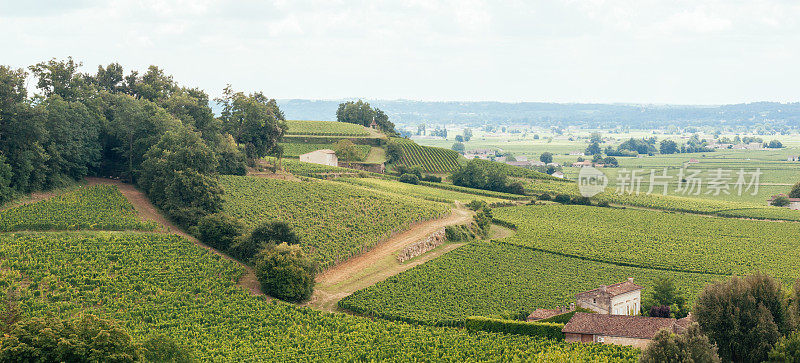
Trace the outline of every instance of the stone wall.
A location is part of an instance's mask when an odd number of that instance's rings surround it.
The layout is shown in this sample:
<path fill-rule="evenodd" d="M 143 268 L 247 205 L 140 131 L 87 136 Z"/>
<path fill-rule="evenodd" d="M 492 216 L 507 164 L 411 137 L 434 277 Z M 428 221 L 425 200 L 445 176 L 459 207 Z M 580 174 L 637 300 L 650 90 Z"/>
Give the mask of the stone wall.
<path fill-rule="evenodd" d="M 415 243 L 407 247 L 400 252 L 397 257 L 399 262 L 403 262 L 421 255 L 436 248 L 445 242 L 445 228 L 441 228 L 423 240 Z"/>
<path fill-rule="evenodd" d="M 340 167 L 370 172 L 377 173 L 381 173 L 381 174 L 385 173 L 385 167 L 383 163 L 371 163 L 351 162 L 339 161 L 338 166 Z"/>

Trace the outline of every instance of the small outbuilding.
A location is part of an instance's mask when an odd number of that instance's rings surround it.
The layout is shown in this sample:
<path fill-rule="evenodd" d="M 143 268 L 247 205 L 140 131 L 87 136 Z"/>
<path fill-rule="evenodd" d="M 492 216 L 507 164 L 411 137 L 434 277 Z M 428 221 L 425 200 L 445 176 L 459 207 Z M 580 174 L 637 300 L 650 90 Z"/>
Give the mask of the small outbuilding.
<path fill-rule="evenodd" d="M 659 330 L 666 329 L 679 334 L 685 327 L 677 319 L 667 318 L 598 314 L 577 312 L 562 329 L 565 334 L 565 341 L 570 342 L 599 343 L 625 345 L 641 348 L 645 348 Z"/>
<path fill-rule="evenodd" d="M 336 155 L 335 151 L 328 149 L 321 149 L 304 154 L 300 155 L 300 161 L 310 163 L 332 166 L 338 166 L 338 158 Z"/>

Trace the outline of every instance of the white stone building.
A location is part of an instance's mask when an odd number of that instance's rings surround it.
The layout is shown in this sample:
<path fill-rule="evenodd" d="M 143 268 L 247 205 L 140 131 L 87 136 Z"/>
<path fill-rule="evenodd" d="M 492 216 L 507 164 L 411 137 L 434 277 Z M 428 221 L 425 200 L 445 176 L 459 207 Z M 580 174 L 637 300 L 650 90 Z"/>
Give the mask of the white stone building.
<path fill-rule="evenodd" d="M 338 166 L 338 158 L 334 150 L 326 149 L 313 151 L 305 154 L 300 155 L 300 161 L 310 163 L 332 166 Z"/>
<path fill-rule="evenodd" d="M 603 285 L 596 289 L 576 294 L 577 305 L 582 308 L 588 309 L 601 314 L 620 315 L 638 315 L 641 308 L 641 291 L 643 287 L 635 284 L 632 277 L 623 282 L 607 286 Z"/>

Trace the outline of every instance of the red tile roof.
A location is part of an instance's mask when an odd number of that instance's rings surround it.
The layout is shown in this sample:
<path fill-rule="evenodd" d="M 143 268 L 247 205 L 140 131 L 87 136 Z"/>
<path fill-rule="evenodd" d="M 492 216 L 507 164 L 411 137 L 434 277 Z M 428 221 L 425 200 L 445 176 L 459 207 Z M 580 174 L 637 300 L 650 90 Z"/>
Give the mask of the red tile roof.
<path fill-rule="evenodd" d="M 677 320 L 673 318 L 662 318 L 635 316 L 615 315 L 584 313 L 579 313 L 575 314 L 562 330 L 565 333 L 573 333 L 624 337 L 646 339 L 652 339 L 659 330 L 664 329 L 669 329 L 674 331 Z"/>

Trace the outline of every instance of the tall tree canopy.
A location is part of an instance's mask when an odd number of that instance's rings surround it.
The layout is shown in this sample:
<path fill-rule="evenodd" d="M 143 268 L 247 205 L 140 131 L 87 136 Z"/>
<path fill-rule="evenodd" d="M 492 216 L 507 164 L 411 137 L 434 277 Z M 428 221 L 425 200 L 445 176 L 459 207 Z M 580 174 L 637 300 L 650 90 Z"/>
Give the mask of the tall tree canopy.
<path fill-rule="evenodd" d="M 360 100 L 355 102 L 351 101 L 339 104 L 336 114 L 337 121 L 351 123 L 361 125 L 366 127 L 370 126 L 374 119 L 380 130 L 390 135 L 396 135 L 395 125 L 389 121 L 389 117 L 381 110 L 377 108 L 373 109 L 368 102 Z"/>

